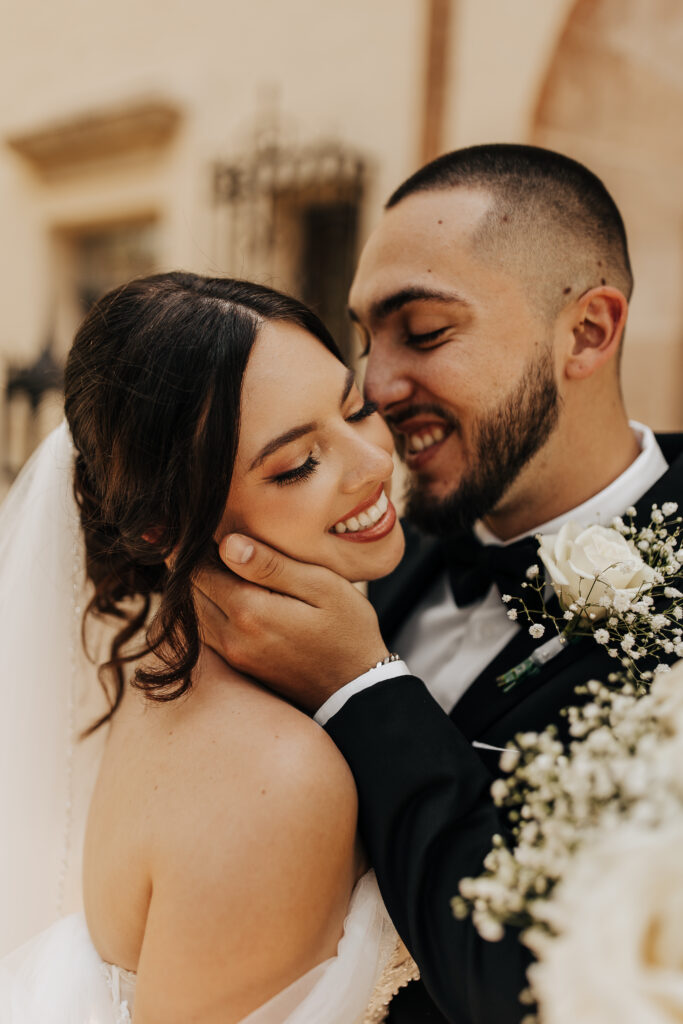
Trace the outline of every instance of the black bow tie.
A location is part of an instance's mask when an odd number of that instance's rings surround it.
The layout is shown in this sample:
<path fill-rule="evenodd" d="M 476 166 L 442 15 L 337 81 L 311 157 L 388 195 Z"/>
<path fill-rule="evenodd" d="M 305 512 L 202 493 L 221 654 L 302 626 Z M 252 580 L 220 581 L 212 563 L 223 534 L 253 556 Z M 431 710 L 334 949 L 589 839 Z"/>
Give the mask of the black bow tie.
<path fill-rule="evenodd" d="M 464 607 L 486 596 L 492 584 L 496 583 L 501 593 L 521 597 L 525 592 L 521 585 L 527 581 L 526 572 L 534 563 L 542 570 L 538 555 L 538 544 L 534 537 L 527 537 L 508 545 L 483 545 L 471 531 L 447 540 L 444 545 L 451 588 L 455 602 L 460 607 Z"/>

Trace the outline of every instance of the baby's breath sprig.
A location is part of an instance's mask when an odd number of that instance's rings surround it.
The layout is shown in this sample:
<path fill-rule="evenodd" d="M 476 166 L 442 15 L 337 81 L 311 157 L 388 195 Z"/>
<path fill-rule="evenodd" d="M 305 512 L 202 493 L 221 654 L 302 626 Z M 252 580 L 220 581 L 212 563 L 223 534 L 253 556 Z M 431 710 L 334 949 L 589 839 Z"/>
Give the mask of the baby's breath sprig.
<path fill-rule="evenodd" d="M 563 930 L 564 920 L 553 902 L 553 892 L 569 871 L 579 851 L 583 854 L 622 824 L 650 831 L 683 817 L 683 663 L 672 672 L 657 677 L 650 692 L 641 692 L 624 675 L 607 685 L 594 681 L 576 689 L 587 702 L 567 710 L 571 740 L 568 749 L 558 740 L 556 727 L 516 735 L 514 743 L 501 756 L 500 767 L 507 777 L 494 781 L 491 791 L 495 804 L 504 810 L 511 828 L 508 837 L 495 836 L 480 877 L 463 879 L 451 906 L 456 917 L 463 919 L 469 915 L 482 937 L 493 942 L 502 938 L 506 925 L 523 929 L 522 940 L 537 950 Z"/>
<path fill-rule="evenodd" d="M 557 535 L 539 536 L 539 557 L 545 568 L 545 576 L 537 563 L 528 568 L 522 587 L 529 592 L 529 599 L 502 595 L 510 619 L 526 618 L 530 635 L 541 640 L 548 627 L 556 634 L 537 649 L 527 659 L 497 679 L 504 692 L 512 688 L 523 677 L 536 672 L 568 644 L 581 637 L 592 636 L 620 666 L 621 670 L 640 691 L 649 687 L 655 671 L 667 671 L 666 659 L 683 657 L 683 521 L 676 502 L 666 502 L 660 507 L 653 503 L 649 523 L 640 529 L 635 525 L 636 508 L 628 508 L 624 517 L 616 517 L 609 527 L 566 524 Z M 546 607 L 546 575 L 560 602 L 561 617 Z"/>

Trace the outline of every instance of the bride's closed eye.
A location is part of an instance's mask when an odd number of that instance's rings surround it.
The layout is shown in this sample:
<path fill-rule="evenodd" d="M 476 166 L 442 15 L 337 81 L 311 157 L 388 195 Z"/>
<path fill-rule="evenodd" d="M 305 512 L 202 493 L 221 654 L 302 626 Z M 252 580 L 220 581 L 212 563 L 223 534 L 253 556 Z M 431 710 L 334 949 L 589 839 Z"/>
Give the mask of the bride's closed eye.
<path fill-rule="evenodd" d="M 310 477 L 320 463 L 311 452 L 306 461 L 299 466 L 273 476 L 270 480 L 280 486 L 305 480 Z M 378 408 L 377 403 L 370 401 L 365 401 L 361 408 L 356 412 L 345 418 L 347 422 L 355 423 L 360 422 L 375 413 Z"/>
<path fill-rule="evenodd" d="M 293 483 L 304 480 L 310 477 L 320 463 L 318 459 L 311 453 L 303 464 L 290 470 L 283 472 L 272 477 L 271 481 L 281 486 L 286 484 Z"/>

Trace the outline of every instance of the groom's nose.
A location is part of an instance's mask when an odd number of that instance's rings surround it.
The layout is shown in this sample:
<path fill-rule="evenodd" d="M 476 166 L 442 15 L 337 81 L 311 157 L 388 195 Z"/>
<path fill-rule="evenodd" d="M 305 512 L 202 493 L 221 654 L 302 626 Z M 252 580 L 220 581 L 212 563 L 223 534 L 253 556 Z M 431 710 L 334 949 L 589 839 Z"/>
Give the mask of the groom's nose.
<path fill-rule="evenodd" d="M 410 372 L 410 368 L 403 353 L 388 349 L 378 344 L 372 346 L 369 352 L 364 383 L 364 393 L 368 400 L 376 402 L 382 415 L 390 414 L 395 405 L 403 403 L 412 398 L 415 388 L 415 383 Z"/>

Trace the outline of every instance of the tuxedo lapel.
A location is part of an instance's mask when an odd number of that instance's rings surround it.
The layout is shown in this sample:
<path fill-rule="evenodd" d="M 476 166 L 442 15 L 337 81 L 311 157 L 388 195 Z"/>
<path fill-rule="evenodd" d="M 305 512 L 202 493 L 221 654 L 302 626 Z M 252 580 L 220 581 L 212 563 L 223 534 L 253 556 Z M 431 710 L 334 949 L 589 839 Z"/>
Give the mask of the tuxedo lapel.
<path fill-rule="evenodd" d="M 681 463 L 678 467 L 678 473 L 683 475 L 683 437 L 683 433 L 670 433 L 668 434 L 657 434 L 656 439 L 666 460 L 669 464 L 669 471 L 662 476 L 655 484 L 653 489 L 657 487 L 671 473 L 677 470 L 676 464 Z M 681 476 L 679 474 L 678 479 L 680 483 Z M 672 498 L 668 500 L 676 500 L 676 498 Z"/>
<path fill-rule="evenodd" d="M 423 534 L 403 522 L 406 539 L 406 550 L 400 565 L 388 576 L 369 585 L 369 597 L 377 613 L 382 634 L 387 643 L 391 643 L 392 638 L 444 568 L 444 557 L 441 542 Z"/>
<path fill-rule="evenodd" d="M 504 693 L 498 683 L 498 677 L 523 662 L 539 646 L 539 642 L 530 637 L 526 628 L 522 627 L 514 637 L 473 682 L 451 712 L 450 717 L 470 740 L 480 738 L 502 717 L 506 715 L 518 704 L 527 699 L 542 686 L 549 685 L 556 674 L 584 656 L 589 646 L 595 647 L 595 641 L 590 637 L 581 638 L 569 645 L 539 669 L 537 673 L 521 678 L 512 689 Z"/>

